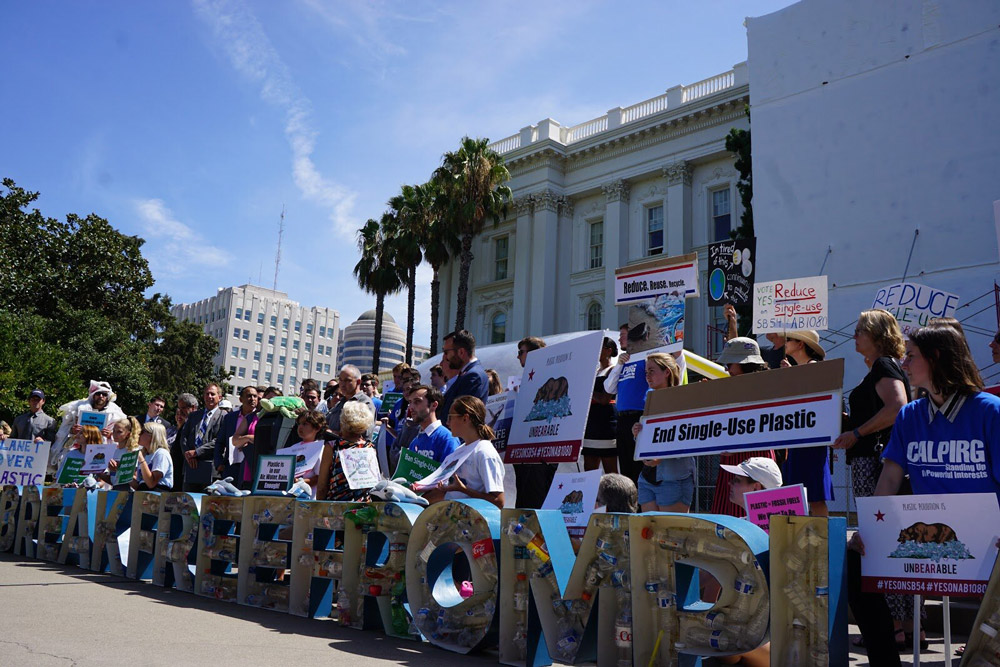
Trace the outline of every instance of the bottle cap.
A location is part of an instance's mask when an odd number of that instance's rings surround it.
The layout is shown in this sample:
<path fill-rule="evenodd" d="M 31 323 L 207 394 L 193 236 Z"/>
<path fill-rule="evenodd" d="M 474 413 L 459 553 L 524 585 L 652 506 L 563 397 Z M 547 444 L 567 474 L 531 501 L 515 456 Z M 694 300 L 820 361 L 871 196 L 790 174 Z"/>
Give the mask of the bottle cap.
<path fill-rule="evenodd" d="M 792 622 L 792 626 L 795 627 L 795 626 L 802 627 L 806 627 L 805 623 L 802 622 L 802 621 L 797 618 L 794 618 Z"/>
<path fill-rule="evenodd" d="M 643 539 L 650 539 L 653 533 L 652 529 L 648 526 L 642 528 L 641 535 Z"/>

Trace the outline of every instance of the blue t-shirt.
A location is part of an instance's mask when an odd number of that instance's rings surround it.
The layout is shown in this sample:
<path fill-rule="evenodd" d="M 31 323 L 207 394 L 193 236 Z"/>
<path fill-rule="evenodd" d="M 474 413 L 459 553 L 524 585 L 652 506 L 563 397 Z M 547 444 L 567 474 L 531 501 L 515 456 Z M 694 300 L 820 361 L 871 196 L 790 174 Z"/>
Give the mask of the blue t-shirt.
<path fill-rule="evenodd" d="M 929 419 L 928 398 L 919 399 L 904 406 L 897 416 L 890 439 L 882 456 L 900 465 L 909 476 L 914 494 L 932 494 L 988 492 L 1000 494 L 1000 397 L 981 392 L 967 397 L 951 421 L 942 412 Z"/>
<path fill-rule="evenodd" d="M 645 376 L 645 356 L 641 360 L 625 362 L 618 382 L 616 404 L 618 412 L 644 409 L 646 394 L 649 388 Z"/>
<path fill-rule="evenodd" d="M 410 451 L 432 458 L 439 463 L 443 462 L 445 458 L 460 446 L 460 442 L 444 425 L 440 425 L 428 435 L 422 431 L 414 438 L 409 447 Z"/>
<path fill-rule="evenodd" d="M 376 414 L 380 412 L 382 407 L 382 399 L 378 397 L 374 396 L 370 398 L 375 408 Z"/>

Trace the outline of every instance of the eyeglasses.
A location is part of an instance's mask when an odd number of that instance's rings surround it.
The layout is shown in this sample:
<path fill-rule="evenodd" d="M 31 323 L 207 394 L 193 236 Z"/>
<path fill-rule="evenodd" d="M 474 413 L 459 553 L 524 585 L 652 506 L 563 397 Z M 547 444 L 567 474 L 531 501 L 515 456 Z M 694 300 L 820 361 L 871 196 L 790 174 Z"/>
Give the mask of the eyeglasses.
<path fill-rule="evenodd" d="M 442 354 L 446 354 L 450 352 L 454 352 L 456 348 L 442 348 Z"/>
<path fill-rule="evenodd" d="M 110 393 L 106 392 L 95 392 L 94 396 L 99 396 L 108 397 Z"/>

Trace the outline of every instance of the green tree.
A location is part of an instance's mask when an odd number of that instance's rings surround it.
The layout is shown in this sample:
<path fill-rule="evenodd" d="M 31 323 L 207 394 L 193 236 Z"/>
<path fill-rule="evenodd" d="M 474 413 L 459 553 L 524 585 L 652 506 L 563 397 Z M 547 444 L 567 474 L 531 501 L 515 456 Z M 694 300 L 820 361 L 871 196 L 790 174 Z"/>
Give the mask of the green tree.
<path fill-rule="evenodd" d="M 379 373 L 381 339 L 385 296 L 399 292 L 403 284 L 399 269 L 394 260 L 392 246 L 387 237 L 386 230 L 391 234 L 395 219 L 390 213 L 384 213 L 380 222 L 370 218 L 358 232 L 357 242 L 361 257 L 353 269 L 353 273 L 362 289 L 368 293 L 376 296 L 376 313 L 372 373 Z"/>
<path fill-rule="evenodd" d="M 504 184 L 510 180 L 510 175 L 501 156 L 489 148 L 487 139 L 473 139 L 464 136 L 458 150 L 444 154 L 442 166 L 435 171 L 434 177 L 441 184 L 444 197 L 443 202 L 449 224 L 461 239 L 460 269 L 457 299 L 456 329 L 465 329 L 469 273 L 473 256 L 471 249 L 473 237 L 481 232 L 487 217 L 498 223 L 506 212 L 506 206 L 511 197 L 511 189 Z"/>
<path fill-rule="evenodd" d="M 441 186 L 436 179 L 432 180 L 423 186 L 433 201 L 431 216 L 424 230 L 423 239 L 424 257 L 432 269 L 431 290 L 431 329 L 430 356 L 436 356 L 439 337 L 440 286 L 440 270 L 450 257 L 458 256 L 461 252 L 461 241 L 454 228 L 450 225 L 446 214 L 447 200 L 442 194 Z"/>
<path fill-rule="evenodd" d="M 404 280 L 408 298 L 405 355 L 406 364 L 413 364 L 413 341 L 416 277 L 416 271 L 423 259 L 423 240 L 425 211 L 429 213 L 434 202 L 426 197 L 419 186 L 403 185 L 400 193 L 389 200 L 388 204 L 395 218 L 389 241 L 393 247 L 396 263 L 405 276 Z"/>
<path fill-rule="evenodd" d="M 231 378 L 227 370 L 213 367 L 213 360 L 218 348 L 218 342 L 210 336 L 205 335 L 201 327 L 193 322 L 175 320 L 171 318 L 165 325 L 160 337 L 152 345 L 149 365 L 151 376 L 150 380 L 153 393 L 161 394 L 170 399 L 183 392 L 189 392 L 199 396 L 204 387 L 213 382 L 222 386 L 224 394 L 232 390 L 227 381 Z"/>
<path fill-rule="evenodd" d="M 83 384 L 72 368 L 65 349 L 45 341 L 46 320 L 36 315 L 17 315 L 0 310 L 0 418 L 10 423 L 12 418 L 28 409 L 27 399 L 32 389 L 41 388 L 46 394 L 46 412 L 54 416 L 59 406 L 69 401 L 80 398 Z"/>

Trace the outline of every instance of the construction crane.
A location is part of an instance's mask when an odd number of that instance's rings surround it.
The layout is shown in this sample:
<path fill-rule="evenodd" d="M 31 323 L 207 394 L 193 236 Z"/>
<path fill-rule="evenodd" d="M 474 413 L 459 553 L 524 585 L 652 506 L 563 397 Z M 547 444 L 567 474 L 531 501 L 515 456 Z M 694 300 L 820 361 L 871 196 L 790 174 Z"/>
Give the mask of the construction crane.
<path fill-rule="evenodd" d="M 275 270 L 272 290 L 277 292 L 277 285 L 281 256 L 281 250 L 284 228 L 285 206 L 283 205 L 279 223 L 278 238 L 275 262 Z"/>

